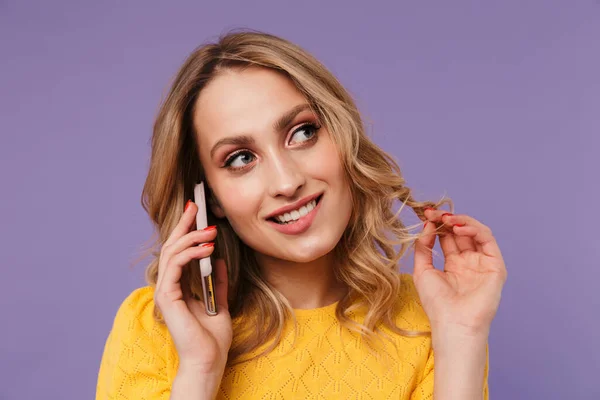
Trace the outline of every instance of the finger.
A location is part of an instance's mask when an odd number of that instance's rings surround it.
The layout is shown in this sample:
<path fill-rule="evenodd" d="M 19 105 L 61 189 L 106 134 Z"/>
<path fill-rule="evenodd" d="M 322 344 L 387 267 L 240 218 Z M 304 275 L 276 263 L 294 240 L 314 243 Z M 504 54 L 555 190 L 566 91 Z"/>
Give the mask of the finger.
<path fill-rule="evenodd" d="M 456 239 L 452 231 L 448 231 L 448 226 L 442 226 L 439 228 L 443 231 L 439 234 L 440 238 L 440 247 L 441 247 L 445 257 L 447 257 L 453 254 L 458 254 L 460 251 L 456 241 Z M 429 208 L 425 210 L 424 214 L 428 220 L 436 224 L 440 224 L 444 225 L 443 217 L 450 214 L 442 210 L 437 210 Z"/>
<path fill-rule="evenodd" d="M 226 262 L 222 259 L 217 259 L 214 264 L 215 270 L 215 294 L 218 307 L 221 309 L 229 310 L 228 301 L 228 276 Z"/>
<path fill-rule="evenodd" d="M 161 252 L 161 257 L 167 260 L 184 250 L 195 245 L 212 241 L 216 238 L 217 231 L 215 226 L 211 226 L 202 230 L 190 232 L 181 237 L 176 241 L 168 245 L 164 246 Z M 163 271 L 165 269 L 161 266 L 165 263 L 160 263 L 159 266 L 157 282 L 162 281 Z"/>
<path fill-rule="evenodd" d="M 188 233 L 181 237 L 176 241 L 168 246 L 169 247 L 168 251 L 172 254 L 176 254 L 190 247 L 200 244 L 214 241 L 217 235 L 217 230 L 215 226 L 211 226 L 201 230 L 194 231 Z"/>
<path fill-rule="evenodd" d="M 445 257 L 455 254 L 459 254 L 460 250 L 456 242 L 456 238 L 453 232 L 449 232 L 446 227 L 442 227 L 442 232 L 439 233 L 440 246 L 442 249 Z"/>
<path fill-rule="evenodd" d="M 462 216 L 466 222 L 464 226 L 454 226 L 453 229 L 456 235 L 472 238 L 476 246 L 478 251 L 488 256 L 501 259 L 502 255 L 499 247 L 490 229 L 473 218 L 466 216 Z"/>
<path fill-rule="evenodd" d="M 435 244 L 435 240 L 436 236 L 435 231 L 435 224 L 430 222 L 426 222 L 421 235 L 415 242 L 414 265 L 413 275 L 415 280 L 418 280 L 420 275 L 428 269 L 434 269 L 432 250 Z"/>
<path fill-rule="evenodd" d="M 499 248 L 494 238 L 493 237 L 491 229 L 476 219 L 468 215 L 462 214 L 459 215 L 445 216 L 446 221 L 460 227 L 471 227 L 476 229 L 469 229 L 463 230 L 459 229 L 454 231 L 457 232 L 462 231 L 466 237 L 471 237 L 478 250 L 489 256 L 500 257 L 501 253 Z M 491 247 L 487 245 L 490 239 L 494 242 Z M 486 245 L 486 249 L 484 249 L 484 245 Z"/>
<path fill-rule="evenodd" d="M 164 246 L 169 245 L 177 240 L 184 235 L 189 232 L 195 221 L 196 214 L 198 210 L 197 205 L 193 202 L 190 201 L 188 204 L 187 209 L 185 209 L 178 223 L 173 230 L 163 245 Z"/>
<path fill-rule="evenodd" d="M 184 211 L 178 223 L 162 246 L 161 250 L 161 262 L 164 257 L 165 258 L 164 254 L 167 253 L 166 259 L 176 253 L 172 250 L 168 250 L 170 245 L 187 233 L 188 233 L 195 220 L 195 216 L 198 208 L 190 199 L 186 204 Z M 157 285 L 162 279 L 162 277 L 165 263 L 159 262 L 158 270 Z"/>
<path fill-rule="evenodd" d="M 210 256 L 214 250 L 214 246 L 193 246 L 173 256 L 166 264 L 162 278 L 159 284 L 163 293 L 182 293 L 180 281 L 183 269 L 191 260 L 204 258 Z"/>
<path fill-rule="evenodd" d="M 468 236 L 456 235 L 457 230 L 451 229 L 455 234 L 454 239 L 457 247 L 460 252 L 467 251 L 477 251 L 477 249 L 474 240 Z M 452 228 L 456 226 L 460 227 L 465 226 L 466 222 L 462 215 L 456 215 L 449 213 L 444 213 L 441 217 L 445 224 Z"/>

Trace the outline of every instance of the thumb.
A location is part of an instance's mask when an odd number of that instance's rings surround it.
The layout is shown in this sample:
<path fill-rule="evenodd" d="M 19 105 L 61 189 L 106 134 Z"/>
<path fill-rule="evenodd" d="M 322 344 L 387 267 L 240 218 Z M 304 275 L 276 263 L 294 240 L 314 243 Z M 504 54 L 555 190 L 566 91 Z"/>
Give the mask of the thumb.
<path fill-rule="evenodd" d="M 214 264 L 215 272 L 215 293 L 217 304 L 217 306 L 229 310 L 228 301 L 228 280 L 227 267 L 225 261 L 222 259 L 217 259 Z"/>
<path fill-rule="evenodd" d="M 435 223 L 426 221 L 421 236 L 416 240 L 415 245 L 413 279 L 417 281 L 422 273 L 429 269 L 434 269 L 433 260 L 433 248 L 435 244 L 435 239 L 437 235 L 435 233 L 436 227 Z"/>

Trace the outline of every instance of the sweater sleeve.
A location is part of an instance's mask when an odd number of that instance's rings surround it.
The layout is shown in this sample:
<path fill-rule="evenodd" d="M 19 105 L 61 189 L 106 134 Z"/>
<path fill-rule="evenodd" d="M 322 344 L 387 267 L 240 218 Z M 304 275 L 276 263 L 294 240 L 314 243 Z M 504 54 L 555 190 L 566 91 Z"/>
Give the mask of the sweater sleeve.
<path fill-rule="evenodd" d="M 96 400 L 124 399 L 167 400 L 170 395 L 176 353 L 166 326 L 155 321 L 153 317 L 153 287 L 148 286 L 134 290 L 123 302 L 117 312 L 110 332 L 106 341 L 99 370 L 96 391 Z"/>
<path fill-rule="evenodd" d="M 402 315 L 403 317 L 400 322 L 405 329 L 412 329 L 424 331 L 430 331 L 431 329 L 429 321 L 422 307 L 413 279 L 412 275 L 408 274 L 401 274 L 402 284 L 401 297 L 406 309 Z M 412 393 L 410 399 L 413 400 L 433 400 L 434 376 L 434 356 L 432 348 L 429 348 L 427 359 L 424 366 L 422 376 Z M 483 400 L 489 400 L 488 376 L 489 366 L 489 344 L 486 348 L 486 364 L 484 370 Z"/>
<path fill-rule="evenodd" d="M 423 377 L 411 395 L 411 400 L 433 400 L 434 378 L 434 357 L 433 350 L 430 349 L 428 358 L 425 367 Z M 486 347 L 486 362 L 484 370 L 483 395 L 483 400 L 489 400 L 489 389 L 488 385 L 489 365 L 489 344 Z"/>

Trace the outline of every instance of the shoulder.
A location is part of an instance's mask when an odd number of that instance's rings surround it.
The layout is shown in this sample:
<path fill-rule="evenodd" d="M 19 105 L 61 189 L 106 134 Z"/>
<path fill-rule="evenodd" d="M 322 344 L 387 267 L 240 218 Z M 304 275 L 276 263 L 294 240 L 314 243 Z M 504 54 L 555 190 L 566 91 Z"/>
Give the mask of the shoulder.
<path fill-rule="evenodd" d="M 166 325 L 158 321 L 154 317 L 154 288 L 150 286 L 146 286 L 134 290 L 123 300 L 116 313 L 111 331 L 111 335 L 117 337 L 125 343 L 136 342 L 136 345 L 144 344 L 147 348 L 156 346 L 163 348 L 171 340 Z"/>
<path fill-rule="evenodd" d="M 116 313 L 112 329 L 141 330 L 154 330 L 154 323 L 153 312 L 154 308 L 154 288 L 150 286 L 146 286 L 134 290 L 122 301 Z"/>
<path fill-rule="evenodd" d="M 160 398 L 168 392 L 173 375 L 176 371 L 177 355 L 166 325 L 154 319 L 154 287 L 146 286 L 132 291 L 121 303 L 114 318 L 113 324 L 105 344 L 98 376 L 96 399 L 112 398 L 126 395 L 136 399 L 139 393 L 146 395 L 160 393 L 156 398 Z"/>
<path fill-rule="evenodd" d="M 423 308 L 417 291 L 414 283 L 412 274 L 404 273 L 400 273 L 400 277 L 401 283 L 398 301 L 398 312 L 396 320 L 397 325 L 402 329 L 420 331 L 430 331 L 431 328 L 429 320 Z"/>

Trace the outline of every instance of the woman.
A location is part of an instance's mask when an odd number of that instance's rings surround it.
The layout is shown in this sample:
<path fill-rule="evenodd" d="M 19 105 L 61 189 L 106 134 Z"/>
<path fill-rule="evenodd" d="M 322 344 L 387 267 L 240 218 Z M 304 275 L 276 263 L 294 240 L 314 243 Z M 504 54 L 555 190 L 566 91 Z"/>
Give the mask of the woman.
<path fill-rule="evenodd" d="M 502 256 L 489 228 L 469 215 L 453 215 L 438 208 L 452 201 L 419 202 L 410 195 L 397 164 L 365 135 L 360 115 L 351 97 L 330 72 L 304 50 L 285 40 L 262 32 L 246 31 L 223 35 L 217 43 L 199 47 L 183 64 L 157 117 L 152 138 L 152 159 L 141 202 L 160 232 L 153 260 L 146 272 L 149 286 L 135 290 L 120 306 L 105 348 L 99 375 L 96 398 L 191 399 L 359 398 L 380 399 L 488 399 L 487 337 L 507 275 Z M 207 316 L 202 303 L 197 260 L 210 256 L 214 259 L 218 316 Z M 196 182 L 206 182 L 209 228 L 195 230 L 196 203 L 190 202 Z M 396 199 L 409 206 L 425 224 L 417 234 L 403 224 L 391 209 Z M 398 272 L 398 262 L 409 247 L 415 249 L 413 275 Z M 444 272 L 433 268 L 432 249 L 437 235 L 444 254 Z"/>

